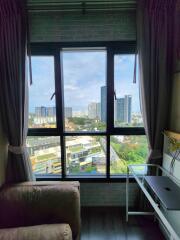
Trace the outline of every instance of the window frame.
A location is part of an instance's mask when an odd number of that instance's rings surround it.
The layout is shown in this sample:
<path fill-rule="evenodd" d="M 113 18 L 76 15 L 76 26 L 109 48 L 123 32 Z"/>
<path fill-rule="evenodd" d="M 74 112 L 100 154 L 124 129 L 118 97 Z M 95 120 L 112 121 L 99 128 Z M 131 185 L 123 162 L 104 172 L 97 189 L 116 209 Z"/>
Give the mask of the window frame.
<path fill-rule="evenodd" d="M 47 174 L 35 175 L 36 180 L 64 180 L 62 181 L 71 180 L 76 180 L 88 182 L 125 182 L 125 174 L 110 175 L 110 137 L 114 135 L 145 135 L 145 131 L 143 127 L 115 127 L 114 124 L 114 54 L 136 54 L 136 41 L 120 41 L 116 42 L 86 42 L 76 43 L 72 42 L 64 43 L 31 43 L 31 56 L 54 56 L 55 87 L 56 118 L 56 128 L 28 128 L 28 136 L 60 136 L 61 160 L 62 173 L 57 175 Z M 107 109 L 106 130 L 98 132 L 76 132 L 65 132 L 64 115 L 64 94 L 63 81 L 61 69 L 61 52 L 64 48 L 71 48 L 75 49 L 82 48 L 95 48 L 106 49 L 107 53 L 106 70 L 107 102 Z M 65 136 L 106 136 L 106 145 L 107 149 L 106 154 L 106 174 L 104 175 L 83 176 L 77 175 L 71 175 L 66 176 L 66 165 L 65 142 Z"/>

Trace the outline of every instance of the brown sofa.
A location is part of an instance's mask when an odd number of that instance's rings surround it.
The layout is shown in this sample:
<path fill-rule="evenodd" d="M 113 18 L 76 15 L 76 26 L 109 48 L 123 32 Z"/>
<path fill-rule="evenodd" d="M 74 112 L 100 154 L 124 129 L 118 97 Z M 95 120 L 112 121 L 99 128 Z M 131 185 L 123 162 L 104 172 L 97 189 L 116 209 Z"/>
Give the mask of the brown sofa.
<path fill-rule="evenodd" d="M 80 207 L 79 186 L 79 182 L 26 182 L 26 183 L 4 186 L 0 191 L 0 240 L 72 240 L 70 239 L 78 240 L 80 237 Z"/>

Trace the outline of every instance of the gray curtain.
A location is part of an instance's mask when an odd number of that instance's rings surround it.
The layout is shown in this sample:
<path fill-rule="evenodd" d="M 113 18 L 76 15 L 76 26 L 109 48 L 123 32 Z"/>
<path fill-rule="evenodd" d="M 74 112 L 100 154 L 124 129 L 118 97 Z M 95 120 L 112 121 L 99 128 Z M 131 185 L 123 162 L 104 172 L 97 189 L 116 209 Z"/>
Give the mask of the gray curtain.
<path fill-rule="evenodd" d="M 26 56 L 27 34 L 27 18 L 25 1 L 21 0 L 1 0 L 0 5 L 0 113 L 2 120 L 2 126 L 9 143 L 6 177 L 6 182 L 19 182 L 32 180 L 32 171 L 31 164 L 29 160 L 26 145 L 26 139 L 28 127 L 28 90 L 26 74 Z"/>
<path fill-rule="evenodd" d="M 177 50 L 177 57 L 179 62 L 180 60 L 180 0 L 177 0 L 176 13 L 176 17 L 175 15 L 176 19 L 176 28 L 177 36 L 176 40 Z"/>
<path fill-rule="evenodd" d="M 140 87 L 141 103 L 144 123 L 149 145 L 149 149 L 150 151 L 148 159 L 149 163 L 156 163 L 160 164 L 162 159 L 163 139 L 163 131 L 168 128 L 170 110 L 171 90 L 171 85 L 173 73 L 174 61 L 174 51 L 175 29 L 175 10 L 176 0 L 139 0 L 137 10 L 137 42 L 139 58 L 140 76 Z"/>

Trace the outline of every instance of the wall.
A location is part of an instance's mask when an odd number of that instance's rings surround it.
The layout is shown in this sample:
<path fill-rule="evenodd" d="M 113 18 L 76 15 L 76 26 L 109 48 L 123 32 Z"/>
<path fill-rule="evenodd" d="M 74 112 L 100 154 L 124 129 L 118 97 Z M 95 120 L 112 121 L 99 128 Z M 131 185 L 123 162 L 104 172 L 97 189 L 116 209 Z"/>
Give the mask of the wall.
<path fill-rule="evenodd" d="M 0 184 L 1 186 L 4 181 L 5 177 L 5 170 L 7 155 L 7 145 L 5 137 L 4 137 L 1 125 L 0 123 Z"/>
<path fill-rule="evenodd" d="M 118 206 L 123 207 L 125 206 L 126 196 L 126 184 L 124 183 L 81 183 L 80 194 L 81 192 L 81 205 L 84 206 Z M 139 189 L 136 183 L 130 183 L 129 186 L 129 206 L 132 207 L 136 205 L 137 205 L 137 199 L 139 191 Z"/>
<path fill-rule="evenodd" d="M 172 100 L 171 112 L 170 121 L 170 128 L 172 131 L 179 132 L 180 134 L 180 61 L 178 61 L 176 65 L 176 73 L 174 75 L 173 83 Z"/>
<path fill-rule="evenodd" d="M 178 74 L 177 71 L 174 75 L 173 83 L 172 96 L 172 102 L 170 118 L 170 130 L 180 133 L 180 71 Z M 169 221 L 174 228 L 175 230 L 178 234 L 180 237 L 180 211 L 166 211 L 165 213 Z M 164 153 L 163 167 L 169 170 L 170 162 L 171 159 L 170 156 Z M 174 175 L 180 180 L 180 162 L 177 162 L 176 160 L 174 171 Z M 176 71 L 180 70 L 180 62 L 178 62 L 176 67 Z"/>

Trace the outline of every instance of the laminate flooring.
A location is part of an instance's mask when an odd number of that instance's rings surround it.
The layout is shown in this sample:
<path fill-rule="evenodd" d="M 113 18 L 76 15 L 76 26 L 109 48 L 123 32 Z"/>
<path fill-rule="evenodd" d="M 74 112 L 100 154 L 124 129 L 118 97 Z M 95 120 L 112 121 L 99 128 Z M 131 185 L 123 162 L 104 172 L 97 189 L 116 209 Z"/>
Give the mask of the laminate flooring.
<path fill-rule="evenodd" d="M 94 207 L 88 207 L 86 208 L 82 208 L 81 213 L 82 224 L 81 235 L 81 240 L 165 240 L 159 228 L 158 223 L 153 221 L 153 216 L 148 217 L 144 216 L 129 216 L 129 223 L 126 223 L 125 216 L 125 211 L 119 208 L 101 207 L 102 208 Z"/>

